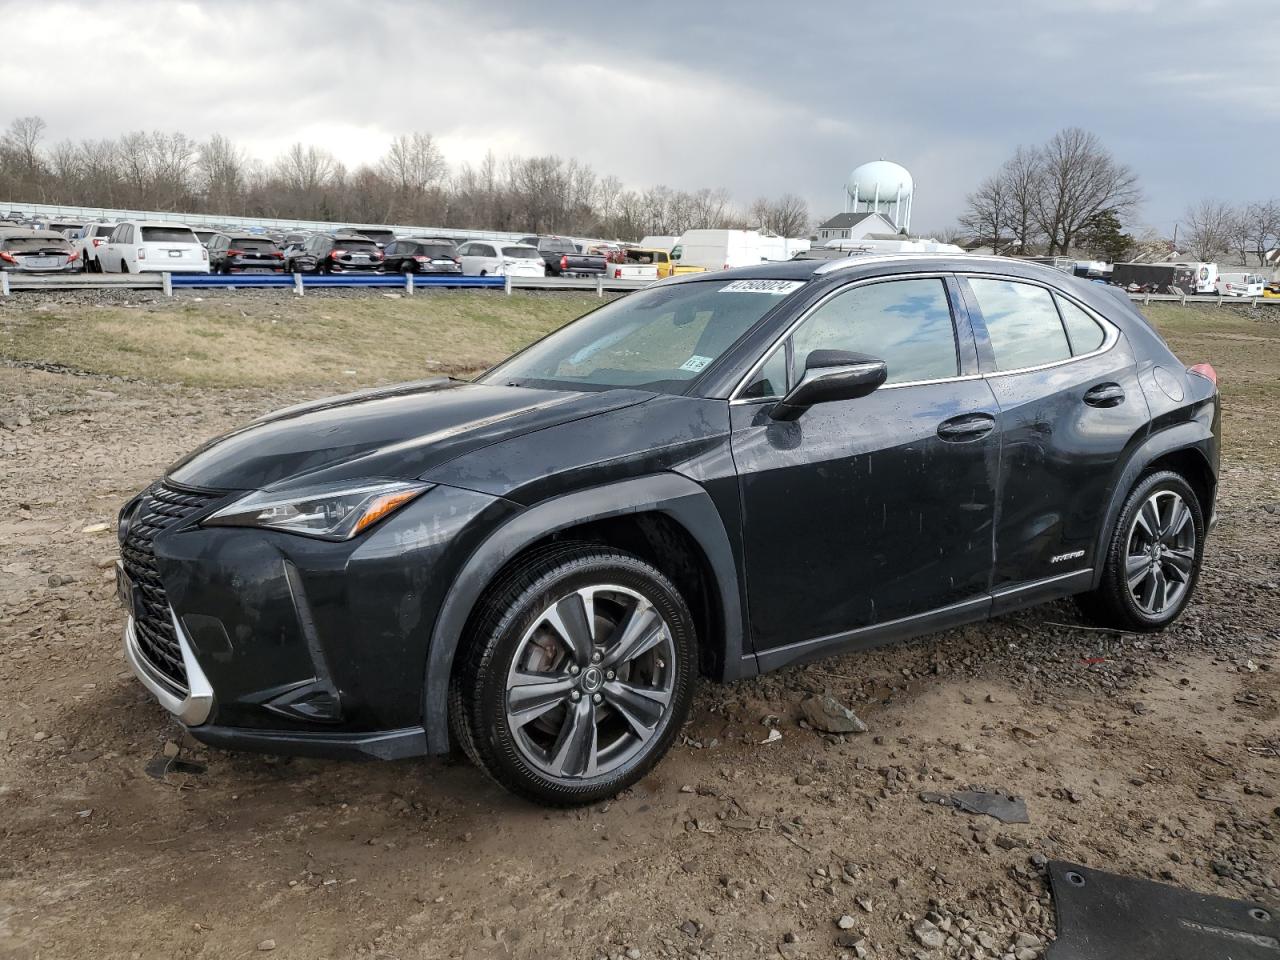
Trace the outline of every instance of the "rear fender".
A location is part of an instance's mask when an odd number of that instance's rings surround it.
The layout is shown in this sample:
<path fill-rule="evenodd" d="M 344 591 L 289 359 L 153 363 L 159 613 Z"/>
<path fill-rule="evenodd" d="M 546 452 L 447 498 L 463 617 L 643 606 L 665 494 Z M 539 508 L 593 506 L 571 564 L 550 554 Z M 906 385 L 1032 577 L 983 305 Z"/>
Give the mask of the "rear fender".
<path fill-rule="evenodd" d="M 525 548 L 555 532 L 590 521 L 643 512 L 661 512 L 677 523 L 694 539 L 708 561 L 717 586 L 723 630 L 723 680 L 756 674 L 756 658 L 743 650 L 743 613 L 738 576 L 730 542 L 719 514 L 707 492 L 694 481 L 675 473 L 661 473 L 594 487 L 544 501 L 510 518 L 485 539 L 461 568 L 446 595 L 431 636 L 424 681 L 423 718 L 430 753 L 446 753 L 450 747 L 448 724 L 448 692 L 455 656 L 475 604 L 498 571 Z"/>
<path fill-rule="evenodd" d="M 1092 589 L 1099 587 L 1105 565 L 1105 557 L 1116 522 L 1126 499 L 1138 480 L 1155 461 L 1169 454 L 1185 450 L 1194 452 L 1203 458 L 1205 465 L 1214 478 L 1214 489 L 1211 494 L 1216 493 L 1217 463 L 1215 453 L 1216 441 L 1210 425 L 1198 419 L 1186 421 L 1152 434 L 1135 448 L 1120 475 L 1112 491 L 1105 520 L 1099 531 L 1094 556 L 1098 558 L 1093 572 Z"/>

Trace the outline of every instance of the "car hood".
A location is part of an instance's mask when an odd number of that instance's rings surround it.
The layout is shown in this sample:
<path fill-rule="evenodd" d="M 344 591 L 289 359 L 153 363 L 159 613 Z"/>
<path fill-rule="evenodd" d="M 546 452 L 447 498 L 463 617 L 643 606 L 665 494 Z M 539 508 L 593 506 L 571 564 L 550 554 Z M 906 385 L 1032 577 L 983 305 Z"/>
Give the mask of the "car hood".
<path fill-rule="evenodd" d="M 467 383 L 442 378 L 356 392 L 279 410 L 207 443 L 169 468 L 167 479 L 178 485 L 211 490 L 287 489 L 296 486 L 377 478 L 412 479 L 458 456 L 495 442 L 646 401 L 654 395 L 643 391 L 574 392 Z"/>

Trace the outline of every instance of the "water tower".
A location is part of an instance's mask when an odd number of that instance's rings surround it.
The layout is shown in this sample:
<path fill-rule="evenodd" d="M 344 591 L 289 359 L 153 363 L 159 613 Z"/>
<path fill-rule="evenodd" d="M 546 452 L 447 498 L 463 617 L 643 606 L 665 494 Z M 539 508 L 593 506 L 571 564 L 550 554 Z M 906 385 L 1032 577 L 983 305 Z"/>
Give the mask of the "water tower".
<path fill-rule="evenodd" d="M 851 172 L 845 188 L 845 212 L 876 212 L 886 217 L 902 232 L 909 232 L 913 191 L 913 181 L 909 172 L 899 164 L 882 159 L 860 165 Z"/>

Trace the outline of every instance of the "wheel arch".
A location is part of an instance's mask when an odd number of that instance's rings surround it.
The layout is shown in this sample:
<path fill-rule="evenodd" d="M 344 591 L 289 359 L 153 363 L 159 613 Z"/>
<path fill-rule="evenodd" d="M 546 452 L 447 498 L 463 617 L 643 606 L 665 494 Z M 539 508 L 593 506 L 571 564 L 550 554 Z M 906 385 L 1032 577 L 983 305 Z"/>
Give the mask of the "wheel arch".
<path fill-rule="evenodd" d="M 472 614 L 495 577 L 527 551 L 556 539 L 580 537 L 632 550 L 668 574 L 685 595 L 699 628 L 701 669 L 722 680 L 757 673 L 755 658 L 743 649 L 744 633 L 742 603 L 736 562 L 722 520 L 707 492 L 693 480 L 675 473 L 660 473 L 594 487 L 546 500 L 517 514 L 493 531 L 468 558 L 450 585 L 432 631 L 425 672 L 422 713 L 430 753 L 443 753 L 449 749 L 448 690 L 458 649 L 462 646 Z M 710 588 L 689 596 L 702 583 Z M 707 629 L 714 631 L 708 643 Z"/>
<path fill-rule="evenodd" d="M 1216 496 L 1217 476 L 1211 450 L 1215 439 L 1196 422 L 1185 422 L 1150 435 L 1133 451 L 1112 491 L 1104 521 L 1098 533 L 1094 556 L 1104 557 L 1118 517 L 1129 494 L 1144 476 L 1162 469 L 1171 469 L 1185 478 L 1197 496 L 1206 524 L 1211 520 Z M 1095 564 L 1092 586 L 1095 590 L 1101 582 L 1104 565 L 1100 562 Z"/>

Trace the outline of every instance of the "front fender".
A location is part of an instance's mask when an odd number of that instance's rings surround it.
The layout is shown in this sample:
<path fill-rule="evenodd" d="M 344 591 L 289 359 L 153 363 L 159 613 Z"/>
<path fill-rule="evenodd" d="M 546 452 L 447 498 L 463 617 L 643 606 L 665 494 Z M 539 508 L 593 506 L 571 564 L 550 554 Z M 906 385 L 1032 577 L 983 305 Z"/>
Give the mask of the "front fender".
<path fill-rule="evenodd" d="M 723 628 L 725 679 L 757 673 L 754 656 L 743 652 L 743 615 L 737 569 L 725 527 L 709 495 L 698 483 L 676 473 L 660 473 L 598 486 L 549 499 L 512 516 L 490 533 L 457 572 L 435 622 L 427 657 L 423 695 L 423 718 L 430 753 L 446 753 L 450 746 L 448 726 L 448 689 L 456 652 L 475 604 L 496 573 L 521 551 L 551 533 L 589 521 L 642 512 L 661 512 L 680 524 L 699 545 L 709 563 L 716 582 Z"/>

